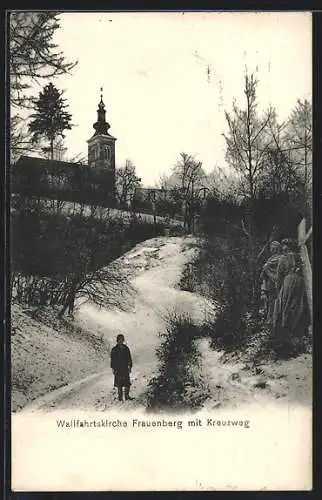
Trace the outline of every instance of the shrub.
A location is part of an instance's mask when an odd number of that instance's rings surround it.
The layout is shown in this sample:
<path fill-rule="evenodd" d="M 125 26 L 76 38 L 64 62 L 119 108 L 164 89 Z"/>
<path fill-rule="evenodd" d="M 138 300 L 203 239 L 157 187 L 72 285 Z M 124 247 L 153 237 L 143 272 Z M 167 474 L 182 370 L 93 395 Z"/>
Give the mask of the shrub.
<path fill-rule="evenodd" d="M 156 353 L 160 363 L 159 375 L 155 377 L 149 382 L 147 394 L 147 408 L 150 410 L 182 410 L 198 408 L 205 400 L 209 394 L 209 389 L 202 376 L 201 371 L 201 356 L 196 345 L 195 341 L 202 336 L 202 331 L 199 327 L 195 325 L 189 317 L 181 316 L 170 316 L 167 327 L 165 332 L 160 334 L 162 342 Z"/>
<path fill-rule="evenodd" d="M 169 228 L 169 235 L 172 236 L 183 236 L 185 233 L 185 231 L 181 224 L 177 224 L 179 225 L 174 225 Z"/>
<path fill-rule="evenodd" d="M 201 240 L 201 247 L 193 262 L 186 266 L 180 284 L 180 288 L 187 291 L 199 293 L 220 304 L 220 308 L 214 323 L 206 325 L 205 334 L 211 338 L 211 346 L 215 349 L 223 349 L 228 351 L 239 350 L 245 347 L 247 340 L 254 330 L 261 327 L 262 320 L 258 303 L 253 301 L 252 293 L 253 293 L 248 249 L 246 238 L 242 235 L 231 231 L 230 237 L 209 235 Z"/>
<path fill-rule="evenodd" d="M 126 238 L 133 246 L 142 241 L 152 238 L 156 236 L 164 236 L 164 224 L 158 222 L 154 225 L 152 222 L 144 221 L 139 221 L 135 218 L 129 225 L 126 230 Z"/>
<path fill-rule="evenodd" d="M 92 289 L 91 295 L 102 300 L 101 294 L 96 293 L 94 284 L 99 280 L 108 283 L 109 277 L 104 270 L 108 265 L 139 242 L 157 235 L 164 234 L 164 226 L 159 223 L 155 225 L 151 222 L 134 220 L 128 221 L 118 217 L 101 214 L 92 210 L 90 215 L 85 215 L 82 210 L 69 216 L 53 210 L 51 205 L 41 200 L 16 197 L 12 217 L 12 294 L 16 300 L 32 305 L 63 305 L 62 315 L 68 302 L 68 309 L 71 314 L 77 294 L 83 292 L 86 283 L 86 290 Z"/>

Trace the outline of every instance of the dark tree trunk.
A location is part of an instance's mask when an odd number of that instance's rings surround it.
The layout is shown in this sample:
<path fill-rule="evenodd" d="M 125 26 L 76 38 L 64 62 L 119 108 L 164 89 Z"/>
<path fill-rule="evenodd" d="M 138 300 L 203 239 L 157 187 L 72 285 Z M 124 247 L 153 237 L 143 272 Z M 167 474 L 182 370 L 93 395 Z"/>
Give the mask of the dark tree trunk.
<path fill-rule="evenodd" d="M 65 313 L 69 305 L 68 301 L 66 301 L 58 315 L 60 319 L 61 317 L 62 319 L 62 317 Z"/>
<path fill-rule="evenodd" d="M 54 140 L 52 137 L 50 140 L 50 155 L 52 161 L 54 158 Z"/>
<path fill-rule="evenodd" d="M 77 289 L 77 283 L 73 283 L 75 284 L 71 284 L 71 288 L 69 292 L 67 293 L 66 298 L 64 302 L 64 304 L 58 316 L 61 318 L 65 313 L 68 308 L 68 314 L 73 314 L 75 301 Z"/>

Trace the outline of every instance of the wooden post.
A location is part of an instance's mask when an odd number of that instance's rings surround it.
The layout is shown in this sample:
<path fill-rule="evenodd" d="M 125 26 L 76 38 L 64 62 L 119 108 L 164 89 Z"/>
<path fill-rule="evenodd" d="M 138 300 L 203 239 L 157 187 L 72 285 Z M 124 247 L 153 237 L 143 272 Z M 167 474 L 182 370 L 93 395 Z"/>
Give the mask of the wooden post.
<path fill-rule="evenodd" d="M 154 235 L 156 235 L 156 193 L 154 189 L 152 192 L 152 203 L 153 217 L 154 231 Z"/>
<path fill-rule="evenodd" d="M 309 257 L 307 248 L 305 243 L 308 237 L 311 233 L 306 234 L 306 222 L 303 218 L 298 227 L 298 242 L 300 250 L 300 253 L 303 265 L 303 275 L 306 291 L 311 318 L 311 321 L 313 321 L 313 309 L 312 286 L 312 271 Z"/>

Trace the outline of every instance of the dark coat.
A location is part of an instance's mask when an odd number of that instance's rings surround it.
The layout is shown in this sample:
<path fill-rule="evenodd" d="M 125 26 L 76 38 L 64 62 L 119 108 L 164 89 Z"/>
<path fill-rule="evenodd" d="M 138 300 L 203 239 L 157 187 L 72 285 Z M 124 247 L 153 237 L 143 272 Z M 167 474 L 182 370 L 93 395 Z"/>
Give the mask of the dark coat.
<path fill-rule="evenodd" d="M 119 387 L 129 387 L 131 383 L 129 374 L 132 367 L 132 360 L 130 351 L 128 347 L 124 344 L 118 344 L 112 348 L 111 353 L 111 367 L 114 373 L 114 386 Z"/>
<path fill-rule="evenodd" d="M 288 335 L 302 335 L 309 324 L 309 314 L 301 268 L 301 263 L 298 255 L 293 252 L 288 252 L 281 256 L 277 270 L 277 284 L 281 287 L 275 303 L 273 315 L 273 329 L 277 337 L 284 337 Z"/>
<path fill-rule="evenodd" d="M 279 263 L 280 258 L 280 254 L 275 254 L 270 257 L 264 265 L 260 276 L 262 283 L 261 288 L 265 295 L 266 309 L 266 320 L 268 324 L 272 324 L 273 320 L 274 305 L 278 294 L 277 281 L 277 271 Z"/>

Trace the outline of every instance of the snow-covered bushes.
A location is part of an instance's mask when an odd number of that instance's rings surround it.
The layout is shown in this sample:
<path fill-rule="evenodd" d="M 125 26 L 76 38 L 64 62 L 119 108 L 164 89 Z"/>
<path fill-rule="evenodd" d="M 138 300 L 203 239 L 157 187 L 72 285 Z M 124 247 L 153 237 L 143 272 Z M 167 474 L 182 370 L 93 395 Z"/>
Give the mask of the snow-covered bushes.
<path fill-rule="evenodd" d="M 69 216 L 53 210 L 43 200 L 24 200 L 13 213 L 11 222 L 12 232 L 12 252 L 11 285 L 12 297 L 19 303 L 40 306 L 59 306 L 61 316 L 67 311 L 72 314 L 77 296 L 85 294 L 89 298 L 100 305 L 108 303 L 113 294 L 112 284 L 121 280 L 126 284 L 125 276 L 113 276 L 105 270 L 108 265 L 138 243 L 152 237 L 164 234 L 164 224 L 142 221 L 135 217 L 129 223 L 121 215 L 116 217 L 107 213 L 96 213 L 86 214 L 80 211 Z M 104 289 L 104 293 L 99 293 L 97 282 L 101 285 L 100 291 Z"/>
<path fill-rule="evenodd" d="M 147 406 L 149 410 L 156 411 L 174 411 L 197 408 L 200 407 L 205 400 L 209 395 L 209 389 L 202 375 L 201 366 L 201 356 L 195 341 L 202 336 L 202 328 L 194 324 L 192 320 L 187 316 L 170 315 L 168 319 L 168 324 L 165 332 L 160 333 L 162 341 L 160 346 L 157 351 L 157 356 L 159 360 L 159 374 L 150 381 L 147 393 Z"/>

